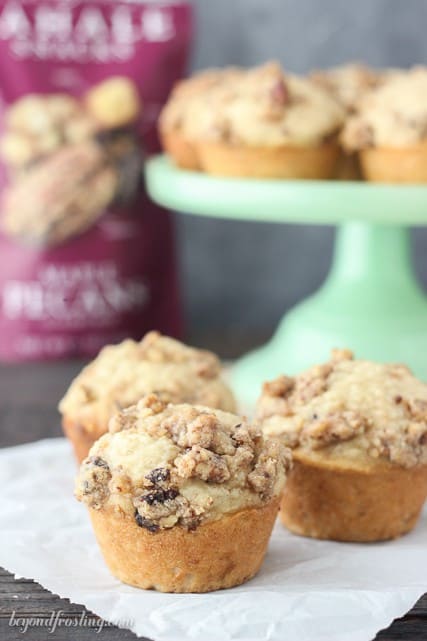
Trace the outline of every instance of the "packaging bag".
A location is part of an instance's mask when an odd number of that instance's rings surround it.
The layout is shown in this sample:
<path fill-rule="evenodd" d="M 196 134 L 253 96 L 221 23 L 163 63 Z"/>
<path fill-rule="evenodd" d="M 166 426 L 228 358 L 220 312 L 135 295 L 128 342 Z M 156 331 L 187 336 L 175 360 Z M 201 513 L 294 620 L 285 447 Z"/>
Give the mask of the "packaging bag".
<path fill-rule="evenodd" d="M 0 359 L 16 361 L 92 355 L 104 344 L 130 336 L 138 337 L 152 327 L 173 335 L 179 333 L 179 318 L 172 232 L 168 213 L 149 202 L 143 186 L 143 153 L 157 151 L 156 122 L 159 111 L 175 81 L 185 72 L 192 27 L 192 15 L 190 3 L 129 0 L 62 1 L 58 0 L 0 0 Z"/>

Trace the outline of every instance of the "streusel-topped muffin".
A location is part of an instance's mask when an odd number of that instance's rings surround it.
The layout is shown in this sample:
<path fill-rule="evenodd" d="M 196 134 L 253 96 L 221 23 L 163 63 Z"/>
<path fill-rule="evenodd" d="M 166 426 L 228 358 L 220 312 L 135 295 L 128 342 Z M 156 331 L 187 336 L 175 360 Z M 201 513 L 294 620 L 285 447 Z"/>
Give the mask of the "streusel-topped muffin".
<path fill-rule="evenodd" d="M 103 348 L 98 356 L 74 379 L 59 406 L 63 419 L 64 431 L 73 443 L 79 462 L 85 457 L 94 441 L 107 431 L 109 418 L 119 410 L 134 404 L 143 396 L 155 392 L 163 400 L 176 403 L 183 402 L 196 403 L 231 411 L 235 411 L 235 401 L 231 390 L 221 378 L 221 363 L 213 353 L 189 347 L 175 340 L 155 332 L 150 332 L 139 343 L 129 339 L 117 345 L 111 345 Z"/>
<path fill-rule="evenodd" d="M 410 530 L 415 524 L 427 493 L 427 385 L 416 379 L 403 364 L 383 364 L 354 359 L 349 350 L 336 350 L 330 362 L 314 367 L 294 379 L 283 376 L 265 385 L 256 411 L 266 435 L 278 437 L 293 450 L 295 464 L 285 491 L 281 511 L 282 520 L 292 531 L 310 536 L 342 540 L 369 541 L 396 537 Z"/>
<path fill-rule="evenodd" d="M 342 134 L 342 141 L 347 150 L 359 152 L 362 167 L 365 177 L 369 180 L 381 182 L 427 182 L 427 67 L 416 67 L 408 71 L 389 74 L 378 88 L 371 91 L 361 100 L 357 113 L 348 120 Z"/>
<path fill-rule="evenodd" d="M 109 433 L 99 439 L 82 465 L 76 487 L 76 497 L 88 505 L 96 535 L 107 564 L 113 574 L 123 581 L 139 587 L 176 592 L 202 592 L 236 585 L 252 577 L 260 567 L 278 508 L 279 500 L 290 463 L 290 452 L 277 441 L 263 438 L 260 430 L 242 417 L 200 406 L 166 404 L 157 395 L 150 395 L 111 419 Z"/>
<path fill-rule="evenodd" d="M 191 140 L 199 168 L 209 173 L 230 176 L 322 178 L 331 176 L 338 154 L 338 146 L 335 139 L 344 119 L 344 110 L 330 94 L 309 80 L 284 72 L 278 63 L 273 62 L 251 69 L 227 69 L 223 73 L 209 72 L 199 82 L 206 81 L 204 91 L 173 93 L 161 119 L 161 130 L 165 125 L 167 116 L 178 111 L 181 122 L 185 122 L 185 135 L 187 140 Z M 195 80 L 195 88 L 200 84 Z"/>
<path fill-rule="evenodd" d="M 331 176 L 338 156 L 338 146 L 334 139 L 343 122 L 344 112 L 341 106 L 326 92 L 307 79 L 290 74 L 286 74 L 278 63 L 270 63 L 247 71 L 236 84 L 233 94 L 227 98 L 222 107 L 222 126 L 213 129 L 200 139 L 199 150 L 202 167 L 209 173 L 234 176 L 292 178 L 325 178 Z"/>
<path fill-rule="evenodd" d="M 342 109 L 328 95 L 306 79 L 292 74 L 286 74 L 278 63 L 270 63 L 248 71 L 240 79 L 233 97 L 226 106 L 225 112 L 230 130 L 224 133 L 231 136 L 231 141 L 242 145 L 267 147 L 285 145 L 307 146 L 321 144 L 338 130 L 342 122 Z M 212 138 L 221 139 L 222 132 L 213 132 Z"/>

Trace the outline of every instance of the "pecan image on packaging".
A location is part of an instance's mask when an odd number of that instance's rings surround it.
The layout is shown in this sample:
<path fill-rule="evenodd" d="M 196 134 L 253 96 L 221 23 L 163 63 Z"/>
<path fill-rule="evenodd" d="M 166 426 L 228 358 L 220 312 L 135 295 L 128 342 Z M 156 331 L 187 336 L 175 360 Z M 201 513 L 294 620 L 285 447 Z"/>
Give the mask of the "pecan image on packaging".
<path fill-rule="evenodd" d="M 32 167 L 20 181 L 11 184 L 4 194 L 2 228 L 7 235 L 17 237 L 29 243 L 48 246 L 57 245 L 81 233 L 94 224 L 114 198 L 118 182 L 118 172 L 97 142 L 89 141 L 80 144 L 65 147 L 42 162 Z"/>

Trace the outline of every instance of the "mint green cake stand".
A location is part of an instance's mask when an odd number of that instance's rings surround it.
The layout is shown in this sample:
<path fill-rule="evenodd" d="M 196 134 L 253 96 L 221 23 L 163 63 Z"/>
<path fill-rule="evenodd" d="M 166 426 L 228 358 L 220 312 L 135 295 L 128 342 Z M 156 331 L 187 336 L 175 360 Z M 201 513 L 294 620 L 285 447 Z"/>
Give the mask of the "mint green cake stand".
<path fill-rule="evenodd" d="M 292 181 L 215 178 L 204 174 L 176 169 L 166 158 L 159 156 L 147 162 L 146 175 L 149 194 L 157 203 L 176 210 L 201 216 L 264 222 L 338 225 L 333 261 L 329 275 L 321 289 L 285 314 L 271 342 L 239 359 L 232 371 L 237 395 L 250 404 L 259 393 L 262 382 L 281 373 L 293 374 L 313 364 L 327 359 L 332 347 L 350 347 L 358 356 L 384 362 L 405 361 L 420 378 L 427 380 L 427 298 L 417 283 L 412 267 L 408 225 L 427 225 L 427 186 L 385 185 L 356 182 L 321 181 Z M 286 281 L 298 277 L 291 271 L 277 275 L 286 288 Z M 254 244 L 254 261 L 263 261 Z M 248 301 L 249 306 L 257 301 Z"/>

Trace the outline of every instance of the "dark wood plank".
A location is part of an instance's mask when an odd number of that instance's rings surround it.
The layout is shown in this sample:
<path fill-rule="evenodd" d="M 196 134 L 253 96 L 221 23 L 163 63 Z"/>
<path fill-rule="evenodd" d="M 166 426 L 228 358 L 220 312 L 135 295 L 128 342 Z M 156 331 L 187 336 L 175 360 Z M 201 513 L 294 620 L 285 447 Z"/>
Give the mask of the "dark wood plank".
<path fill-rule="evenodd" d="M 97 625 L 101 619 L 81 606 L 52 594 L 33 581 L 26 579 L 15 580 L 12 575 L 0 568 L 0 640 L 15 641 L 23 638 L 33 641 L 46 641 L 47 637 L 60 641 L 84 641 L 98 637 L 106 641 L 130 641 L 137 638 L 133 633 L 105 623 L 100 632 L 96 633 Z M 0 447 L 28 442 L 43 438 L 61 435 L 60 422 L 56 405 L 70 382 L 83 365 L 81 361 L 44 364 L 0 365 Z M 427 641 L 427 597 L 426 593 L 406 616 L 396 621 L 386 630 L 380 632 L 374 641 Z M 59 612 L 59 622 L 54 634 L 49 634 L 46 627 L 32 625 L 24 636 L 19 627 L 10 625 L 11 615 L 29 620 L 35 617 L 41 623 L 49 620 L 53 613 Z M 233 356 L 241 352 L 241 341 L 230 337 L 221 344 L 198 337 L 193 343 L 214 348 L 224 356 Z M 92 627 L 87 626 L 89 619 L 85 618 L 86 626 L 75 627 L 75 622 L 82 616 L 91 617 Z"/>
<path fill-rule="evenodd" d="M 107 623 L 81 605 L 73 604 L 67 599 L 62 599 L 46 590 L 36 583 L 27 579 L 14 580 L 13 576 L 4 570 L 0 568 L 0 639 L 11 641 L 26 639 L 37 641 L 46 641 L 47 637 L 60 641 L 84 641 L 95 638 L 100 638 L 104 641 L 132 641 L 139 638 L 128 630 L 124 630 Z M 28 630 L 23 634 L 22 629 L 28 624 Z M 55 631 L 50 633 L 57 619 Z"/>

